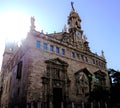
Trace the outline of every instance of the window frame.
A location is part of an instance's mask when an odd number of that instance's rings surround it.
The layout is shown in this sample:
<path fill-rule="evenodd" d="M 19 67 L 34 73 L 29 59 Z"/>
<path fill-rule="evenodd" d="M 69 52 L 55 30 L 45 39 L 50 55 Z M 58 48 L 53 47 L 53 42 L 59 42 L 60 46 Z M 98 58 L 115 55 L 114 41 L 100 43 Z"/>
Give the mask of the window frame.
<path fill-rule="evenodd" d="M 54 52 L 54 46 L 52 45 L 50 45 L 50 52 Z"/>
<path fill-rule="evenodd" d="M 17 65 L 17 72 L 16 79 L 21 79 L 22 75 L 22 71 L 23 63 L 21 60 Z"/>
<path fill-rule="evenodd" d="M 56 54 L 59 54 L 60 52 L 60 48 L 58 47 L 56 47 Z"/>
<path fill-rule="evenodd" d="M 38 39 L 36 42 L 36 48 L 40 48 L 41 47 L 41 43 Z"/>
<path fill-rule="evenodd" d="M 48 50 L 48 44 L 47 43 L 43 43 L 43 50 Z"/>
<path fill-rule="evenodd" d="M 62 48 L 61 53 L 63 55 L 65 55 L 65 49 Z"/>
<path fill-rule="evenodd" d="M 74 60 L 75 56 L 75 52 L 71 52 L 71 56 Z"/>

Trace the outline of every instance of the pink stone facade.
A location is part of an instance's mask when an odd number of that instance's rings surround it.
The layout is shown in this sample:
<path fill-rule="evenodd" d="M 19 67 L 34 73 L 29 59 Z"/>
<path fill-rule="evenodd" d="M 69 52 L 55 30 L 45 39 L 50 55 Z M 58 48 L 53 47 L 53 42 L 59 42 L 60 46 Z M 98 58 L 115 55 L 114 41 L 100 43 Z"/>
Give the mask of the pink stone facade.
<path fill-rule="evenodd" d="M 65 27 L 62 32 L 50 34 L 45 34 L 41 32 L 35 30 L 34 21 L 36 20 L 31 20 L 31 29 L 26 38 L 22 43 L 22 45 L 12 52 L 7 49 L 5 50 L 3 58 L 3 65 L 1 71 L 1 108 L 31 108 L 68 108 L 69 106 L 76 105 L 83 102 L 87 102 L 88 97 L 84 96 L 89 93 L 95 88 L 93 87 L 101 86 L 106 89 L 110 89 L 109 79 L 106 64 L 106 60 L 102 52 L 100 56 L 92 52 L 89 47 L 89 44 L 85 35 L 83 35 L 83 31 L 80 25 L 81 20 L 78 14 L 75 10 L 71 10 L 70 14 L 68 18 L 68 23 L 69 27 L 68 32 Z M 10 52 L 10 55 L 5 52 Z"/>

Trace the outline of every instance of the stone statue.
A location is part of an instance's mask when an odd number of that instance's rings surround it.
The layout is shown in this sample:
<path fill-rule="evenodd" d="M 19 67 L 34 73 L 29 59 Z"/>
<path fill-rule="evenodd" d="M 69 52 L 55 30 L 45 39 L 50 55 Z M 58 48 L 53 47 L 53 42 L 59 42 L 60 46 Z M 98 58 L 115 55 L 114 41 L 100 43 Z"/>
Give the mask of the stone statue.
<path fill-rule="evenodd" d="M 101 53 L 101 57 L 105 58 L 104 57 L 104 51 L 102 49 Z"/>
<path fill-rule="evenodd" d="M 31 30 L 35 30 L 35 18 L 34 17 L 35 16 L 31 17 Z"/>
<path fill-rule="evenodd" d="M 74 2 L 71 2 L 71 6 L 73 11 L 75 11 L 74 6 L 73 7 Z"/>
<path fill-rule="evenodd" d="M 35 20 L 34 16 L 32 17 L 31 18 L 31 25 L 34 25 Z"/>
<path fill-rule="evenodd" d="M 87 40 L 87 38 L 85 34 L 83 37 L 83 42 L 86 42 Z"/>
<path fill-rule="evenodd" d="M 67 28 L 65 23 L 63 30 L 63 32 L 67 32 Z"/>

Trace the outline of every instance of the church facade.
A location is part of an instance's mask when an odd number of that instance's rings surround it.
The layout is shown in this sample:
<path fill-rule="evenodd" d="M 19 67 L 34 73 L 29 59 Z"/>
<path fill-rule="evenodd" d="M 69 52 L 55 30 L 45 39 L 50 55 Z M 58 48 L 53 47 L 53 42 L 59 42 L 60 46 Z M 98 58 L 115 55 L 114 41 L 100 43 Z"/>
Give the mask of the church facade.
<path fill-rule="evenodd" d="M 96 87 L 100 86 L 105 89 L 109 89 L 110 87 L 106 64 L 106 60 L 104 56 L 104 52 L 102 51 L 100 56 L 92 52 L 89 47 L 89 43 L 86 36 L 85 36 L 81 27 L 81 19 L 72 4 L 72 9 L 68 17 L 68 30 L 65 25 L 62 32 L 49 34 L 44 34 L 41 30 L 41 32 L 35 30 L 35 21 L 34 17 L 31 17 L 31 28 L 25 40 L 23 40 L 21 45 L 19 48 L 16 43 L 12 44 L 6 43 L 5 50 L 3 56 L 3 62 L 1 70 L 0 91 L 0 100 L 1 108 L 73 108 L 79 106 L 79 104 L 84 103 L 88 101 L 88 97 L 91 91 Z"/>

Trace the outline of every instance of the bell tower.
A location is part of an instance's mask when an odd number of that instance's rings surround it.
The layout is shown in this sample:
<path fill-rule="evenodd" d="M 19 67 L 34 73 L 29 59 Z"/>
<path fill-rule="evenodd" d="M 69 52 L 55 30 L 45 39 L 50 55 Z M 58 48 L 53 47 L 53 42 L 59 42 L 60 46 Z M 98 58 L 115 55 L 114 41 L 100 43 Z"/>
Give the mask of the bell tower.
<path fill-rule="evenodd" d="M 5 47 L 3 55 L 3 59 L 2 66 L 5 66 L 6 64 L 13 55 L 14 55 L 18 48 L 19 48 L 17 43 L 15 42 L 11 42 L 7 40 L 6 39 L 5 46 Z"/>
<path fill-rule="evenodd" d="M 81 19 L 78 14 L 75 10 L 73 4 L 73 2 L 71 2 L 71 9 L 70 13 L 68 17 L 68 26 L 69 38 L 69 42 L 72 46 L 79 47 L 79 49 L 82 49 L 83 45 L 82 47 L 83 38 L 82 36 L 83 34 L 83 30 L 81 30 Z"/>
<path fill-rule="evenodd" d="M 72 33 L 73 35 L 73 33 L 80 37 L 82 36 L 83 31 L 81 29 L 81 20 L 77 12 L 76 13 L 73 5 L 73 2 L 71 2 L 71 6 L 72 8 L 70 13 L 68 17 L 68 21 L 69 29 L 68 28 L 69 33 Z"/>

